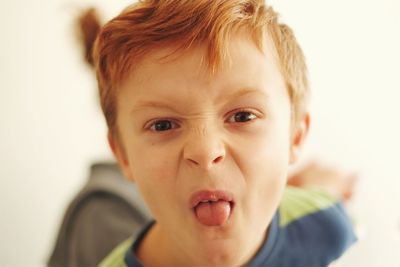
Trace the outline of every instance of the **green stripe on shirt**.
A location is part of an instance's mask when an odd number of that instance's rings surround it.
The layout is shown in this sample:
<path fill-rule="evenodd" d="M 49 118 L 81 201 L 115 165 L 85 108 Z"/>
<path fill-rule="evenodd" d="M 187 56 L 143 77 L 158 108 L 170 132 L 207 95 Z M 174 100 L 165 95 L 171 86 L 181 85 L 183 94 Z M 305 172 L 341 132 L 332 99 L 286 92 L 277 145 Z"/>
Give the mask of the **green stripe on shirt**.
<path fill-rule="evenodd" d="M 99 267 L 128 267 L 124 261 L 126 252 L 129 250 L 133 242 L 133 238 L 129 238 L 119 245 L 109 253 L 107 257 L 103 260 L 101 262 L 98 266 Z"/>
<path fill-rule="evenodd" d="M 313 213 L 332 206 L 336 204 L 338 201 L 336 198 L 325 192 L 316 188 L 308 187 L 310 188 L 299 188 L 289 186 L 285 189 L 279 209 L 280 215 L 280 226 L 283 227 L 296 220 L 300 219 L 300 218 Z"/>

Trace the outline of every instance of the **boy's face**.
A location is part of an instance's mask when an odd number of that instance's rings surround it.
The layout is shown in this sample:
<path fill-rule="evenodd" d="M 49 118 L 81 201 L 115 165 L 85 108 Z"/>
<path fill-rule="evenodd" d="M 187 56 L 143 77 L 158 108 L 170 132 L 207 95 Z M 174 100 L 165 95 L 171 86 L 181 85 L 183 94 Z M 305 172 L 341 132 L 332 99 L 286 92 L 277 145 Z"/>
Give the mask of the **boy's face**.
<path fill-rule="evenodd" d="M 291 134 L 291 106 L 284 80 L 280 72 L 274 51 L 268 41 L 265 47 L 265 53 L 261 53 L 247 36 L 237 35 L 229 45 L 230 59 L 223 62 L 218 72 L 212 77 L 204 67 L 205 45 L 193 48 L 179 57 L 170 60 L 160 59 L 170 53 L 172 49 L 162 49 L 154 51 L 144 58 L 122 87 L 118 96 L 118 116 L 117 123 L 124 152 L 110 139 L 111 144 L 124 173 L 131 179 L 135 181 L 157 222 L 159 244 L 168 244 L 170 254 L 179 257 L 199 261 L 208 266 L 215 266 L 244 263 L 252 257 L 265 238 L 266 231 L 280 201 L 286 181 L 288 165 L 295 157 L 306 131 L 306 127 L 300 127 Z M 201 203 L 214 197 L 218 198 L 208 203 Z M 223 191 L 219 195 L 216 190 Z"/>

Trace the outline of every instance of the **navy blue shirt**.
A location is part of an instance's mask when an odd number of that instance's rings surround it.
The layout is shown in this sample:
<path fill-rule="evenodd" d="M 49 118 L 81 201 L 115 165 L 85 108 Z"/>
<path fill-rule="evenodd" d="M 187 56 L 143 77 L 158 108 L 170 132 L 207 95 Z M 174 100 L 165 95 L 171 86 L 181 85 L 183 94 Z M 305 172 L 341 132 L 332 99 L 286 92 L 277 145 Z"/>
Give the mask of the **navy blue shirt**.
<path fill-rule="evenodd" d="M 333 261 L 340 257 L 356 240 L 351 223 L 341 203 L 337 201 L 332 197 L 326 194 L 316 190 L 306 190 L 295 188 L 287 188 L 280 206 L 270 223 L 268 237 L 256 255 L 246 266 L 251 267 L 322 267 L 327 266 Z M 154 224 L 154 222 L 150 222 L 137 237 L 135 241 L 132 239 L 119 248 L 112 252 L 110 256 L 104 260 L 101 266 L 114 267 L 143 267 L 135 255 L 135 252 L 143 239 Z"/>

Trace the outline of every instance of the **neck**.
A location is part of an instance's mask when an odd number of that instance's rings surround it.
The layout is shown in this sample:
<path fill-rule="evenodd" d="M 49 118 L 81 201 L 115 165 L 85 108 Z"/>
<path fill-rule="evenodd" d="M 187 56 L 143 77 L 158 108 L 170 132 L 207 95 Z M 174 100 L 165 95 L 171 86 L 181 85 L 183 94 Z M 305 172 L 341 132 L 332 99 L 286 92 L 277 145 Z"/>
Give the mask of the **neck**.
<path fill-rule="evenodd" d="M 172 266 L 191 266 L 183 263 L 180 258 L 175 257 L 176 254 L 174 248 L 176 247 L 170 242 L 169 242 L 167 237 L 162 230 L 161 226 L 157 223 L 155 223 L 143 239 L 137 251 L 137 257 L 141 262 L 144 266 L 149 267 Z M 154 257 L 155 254 L 158 257 Z"/>
<path fill-rule="evenodd" d="M 172 266 L 176 267 L 199 266 L 203 266 L 200 263 L 196 264 L 193 262 L 193 258 L 186 254 L 175 246 L 174 242 L 169 240 L 169 237 L 163 231 L 162 227 L 156 222 L 151 228 L 143 239 L 136 253 L 137 257 L 144 266 L 149 267 L 153 267 Z M 243 264 L 251 260 L 258 251 L 265 240 L 266 236 L 259 236 L 260 239 L 257 246 L 251 249 L 246 253 L 247 257 L 242 257 L 240 261 Z M 227 264 L 234 266 L 240 266 L 239 262 L 235 262 L 239 264 Z"/>

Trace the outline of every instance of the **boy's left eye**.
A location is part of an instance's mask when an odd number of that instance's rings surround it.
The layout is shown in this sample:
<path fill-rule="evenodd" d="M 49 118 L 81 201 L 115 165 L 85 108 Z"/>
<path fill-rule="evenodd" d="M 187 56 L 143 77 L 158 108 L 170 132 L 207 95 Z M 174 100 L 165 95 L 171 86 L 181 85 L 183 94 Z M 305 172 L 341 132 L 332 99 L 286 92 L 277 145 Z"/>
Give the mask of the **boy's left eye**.
<path fill-rule="evenodd" d="M 175 122 L 174 122 L 170 120 L 157 120 L 159 121 L 155 121 L 150 127 L 150 130 L 157 132 L 159 132 L 171 130 L 179 127 L 178 126 Z"/>
<path fill-rule="evenodd" d="M 249 111 L 239 111 L 241 112 L 236 112 L 236 113 L 229 117 L 227 121 L 232 123 L 237 122 L 242 123 L 250 121 L 256 119 L 257 117 L 255 114 Z"/>

